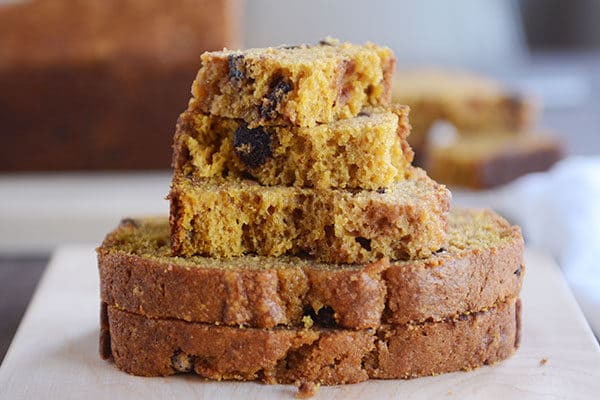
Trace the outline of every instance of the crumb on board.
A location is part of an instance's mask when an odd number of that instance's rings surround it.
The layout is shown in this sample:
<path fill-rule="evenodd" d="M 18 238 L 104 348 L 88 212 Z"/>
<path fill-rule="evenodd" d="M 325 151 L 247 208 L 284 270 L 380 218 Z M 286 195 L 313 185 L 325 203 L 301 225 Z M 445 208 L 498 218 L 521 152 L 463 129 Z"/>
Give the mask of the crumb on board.
<path fill-rule="evenodd" d="M 320 387 L 320 384 L 313 382 L 299 382 L 298 384 L 297 382 L 298 390 L 298 391 L 295 397 L 300 399 L 309 398 L 315 395 L 318 391 Z"/>
<path fill-rule="evenodd" d="M 448 396 L 453 395 L 453 391 L 452 390 L 448 390 L 447 395 L 450 395 Z"/>
<path fill-rule="evenodd" d="M 542 358 L 539 362 L 539 366 L 543 366 L 547 364 L 548 360 L 548 359 L 544 357 L 545 358 Z"/>

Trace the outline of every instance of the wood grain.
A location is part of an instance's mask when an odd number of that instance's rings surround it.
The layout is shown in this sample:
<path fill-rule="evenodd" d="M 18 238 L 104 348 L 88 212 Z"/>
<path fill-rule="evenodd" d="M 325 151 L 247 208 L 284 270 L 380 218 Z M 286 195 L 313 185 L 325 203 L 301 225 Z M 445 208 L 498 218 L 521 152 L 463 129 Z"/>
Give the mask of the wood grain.
<path fill-rule="evenodd" d="M 190 376 L 159 378 L 141 378 L 128 375 L 116 369 L 112 363 L 100 360 L 98 353 L 98 318 L 99 302 L 97 270 L 93 248 L 89 246 L 69 246 L 57 251 L 36 293 L 0 370 L 0 399 L 47 398 L 77 399 L 134 398 L 156 399 L 163 398 L 193 398 L 198 399 L 229 398 L 257 399 L 292 398 L 296 388 L 282 385 L 270 386 L 254 383 L 209 382 Z M 526 261 L 528 268 L 523 291 L 523 318 L 522 346 L 515 356 L 502 364 L 466 373 L 456 373 L 407 381 L 372 381 L 354 385 L 322 388 L 315 398 L 349 399 L 360 398 L 397 398 L 408 399 L 451 398 L 470 399 L 512 398 L 527 399 L 561 398 L 593 399 L 600 393 L 600 349 L 572 295 L 554 262 L 543 254 L 533 251 L 526 251 Z"/>

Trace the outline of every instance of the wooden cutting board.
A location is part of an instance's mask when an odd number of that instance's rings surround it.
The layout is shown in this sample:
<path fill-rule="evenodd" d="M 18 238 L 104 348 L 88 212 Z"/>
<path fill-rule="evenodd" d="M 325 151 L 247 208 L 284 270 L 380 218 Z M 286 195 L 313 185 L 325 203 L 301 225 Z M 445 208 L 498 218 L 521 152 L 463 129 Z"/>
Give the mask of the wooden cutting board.
<path fill-rule="evenodd" d="M 295 387 L 280 385 L 272 386 L 254 383 L 208 382 L 193 376 L 179 376 L 164 378 L 143 378 L 131 376 L 116 369 L 112 363 L 100 359 L 97 351 L 99 307 L 98 276 L 93 248 L 86 246 L 67 246 L 59 249 L 55 254 L 36 292 L 0 370 L 0 399 L 105 399 L 109 398 L 128 399 L 226 399 L 231 398 L 252 399 L 293 398 Z M 315 398 L 352 399 L 381 399 L 385 398 L 414 399 L 444 398 L 451 399 L 551 399 L 600 399 L 600 348 L 555 263 L 543 254 L 527 250 L 526 255 L 527 273 L 522 294 L 523 306 L 522 345 L 516 355 L 498 366 L 482 368 L 468 373 L 462 372 L 406 381 L 373 381 L 352 385 L 322 388 Z"/>

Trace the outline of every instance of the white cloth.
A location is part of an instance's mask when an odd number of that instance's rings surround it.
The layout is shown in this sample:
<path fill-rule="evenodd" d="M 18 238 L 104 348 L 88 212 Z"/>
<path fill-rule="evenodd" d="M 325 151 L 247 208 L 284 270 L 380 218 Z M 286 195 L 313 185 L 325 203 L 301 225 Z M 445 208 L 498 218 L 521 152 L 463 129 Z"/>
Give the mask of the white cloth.
<path fill-rule="evenodd" d="M 545 250 L 557 259 L 584 313 L 596 335 L 600 337 L 600 157 L 572 157 L 559 162 L 549 173 L 538 173 L 525 176 L 508 185 L 498 189 L 479 193 L 454 190 L 454 204 L 468 206 L 491 207 L 515 223 L 521 225 L 527 245 Z"/>

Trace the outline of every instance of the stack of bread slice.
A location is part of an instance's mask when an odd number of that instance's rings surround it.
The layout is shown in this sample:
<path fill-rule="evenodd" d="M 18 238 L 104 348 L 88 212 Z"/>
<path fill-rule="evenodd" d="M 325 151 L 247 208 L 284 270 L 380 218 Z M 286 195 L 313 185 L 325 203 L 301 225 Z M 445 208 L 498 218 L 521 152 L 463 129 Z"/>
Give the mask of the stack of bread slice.
<path fill-rule="evenodd" d="M 410 132 L 407 107 L 391 104 L 391 78 L 396 60 L 389 49 L 371 44 L 360 46 L 328 39 L 315 45 L 204 53 L 187 110 L 179 118 L 174 140 L 174 173 L 170 196 L 170 217 L 124 219 L 98 249 L 102 307 L 101 356 L 113 359 L 117 367 L 134 375 L 159 376 L 190 372 L 212 379 L 259 380 L 270 383 L 310 382 L 329 385 L 364 381 L 370 378 L 408 378 L 469 369 L 503 360 L 512 354 L 519 345 L 519 294 L 524 274 L 522 237 L 520 230 L 489 210 L 450 210 L 450 192 L 411 164 L 413 154 L 405 139 Z"/>

